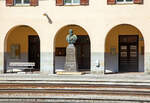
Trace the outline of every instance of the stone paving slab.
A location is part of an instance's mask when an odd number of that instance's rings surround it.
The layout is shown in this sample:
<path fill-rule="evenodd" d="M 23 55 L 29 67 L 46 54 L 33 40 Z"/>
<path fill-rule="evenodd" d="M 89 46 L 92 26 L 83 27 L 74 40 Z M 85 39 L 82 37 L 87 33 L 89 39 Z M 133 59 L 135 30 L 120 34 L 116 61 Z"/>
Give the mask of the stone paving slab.
<path fill-rule="evenodd" d="M 112 74 L 98 75 L 89 74 L 81 75 L 61 75 L 51 74 L 47 75 L 41 74 L 0 74 L 0 81 L 11 80 L 23 80 L 21 81 L 30 80 L 35 80 L 33 81 L 40 80 L 61 80 L 59 81 L 63 80 L 78 81 L 76 80 L 81 81 L 92 81 L 90 82 L 95 81 L 114 81 L 118 82 L 116 81 L 122 82 L 120 81 L 133 82 L 150 82 L 150 74 L 142 73 L 120 73 L 116 74 Z"/>

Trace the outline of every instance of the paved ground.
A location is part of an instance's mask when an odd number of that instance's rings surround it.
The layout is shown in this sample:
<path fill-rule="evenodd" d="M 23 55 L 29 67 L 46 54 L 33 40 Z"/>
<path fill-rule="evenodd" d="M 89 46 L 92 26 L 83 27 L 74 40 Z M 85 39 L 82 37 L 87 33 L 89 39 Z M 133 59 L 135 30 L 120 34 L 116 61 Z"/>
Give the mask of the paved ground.
<path fill-rule="evenodd" d="M 46 75 L 42 74 L 0 74 L 0 79 L 1 81 L 8 80 L 72 80 L 89 81 L 130 81 L 137 82 L 135 81 L 144 82 L 150 82 L 150 74 L 142 73 L 143 72 L 140 72 L 136 73 L 122 73 L 110 74 L 98 75 L 92 74 L 76 75 L 64 75 L 48 74 L 50 75 L 44 74 Z"/>

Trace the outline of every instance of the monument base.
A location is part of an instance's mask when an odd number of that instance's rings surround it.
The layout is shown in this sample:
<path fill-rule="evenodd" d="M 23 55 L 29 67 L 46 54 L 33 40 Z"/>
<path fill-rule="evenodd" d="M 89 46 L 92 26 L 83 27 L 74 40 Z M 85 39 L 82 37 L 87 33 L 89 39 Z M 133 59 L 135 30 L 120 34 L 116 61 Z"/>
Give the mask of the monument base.
<path fill-rule="evenodd" d="M 77 69 L 78 67 L 77 66 L 76 53 L 76 49 L 74 45 L 75 44 L 69 44 L 67 48 L 66 49 L 66 58 L 65 69 L 64 67 L 65 72 L 77 72 L 78 70 Z"/>
<path fill-rule="evenodd" d="M 82 72 L 70 72 L 60 71 L 55 73 L 58 75 L 82 75 L 86 73 Z"/>

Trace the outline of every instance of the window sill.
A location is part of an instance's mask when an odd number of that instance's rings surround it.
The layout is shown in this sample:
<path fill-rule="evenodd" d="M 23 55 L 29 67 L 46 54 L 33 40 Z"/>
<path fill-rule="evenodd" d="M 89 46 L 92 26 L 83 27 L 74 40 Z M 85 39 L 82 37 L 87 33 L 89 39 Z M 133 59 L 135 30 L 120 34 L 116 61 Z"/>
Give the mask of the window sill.
<path fill-rule="evenodd" d="M 79 6 L 81 4 L 79 3 L 73 3 L 75 4 L 70 3 L 66 3 L 66 4 L 63 5 L 66 6 Z"/>
<path fill-rule="evenodd" d="M 32 5 L 28 4 L 18 4 L 14 5 L 14 7 L 30 7 Z"/>
<path fill-rule="evenodd" d="M 133 3 L 135 2 L 116 2 L 116 4 L 123 5 L 135 4 Z"/>

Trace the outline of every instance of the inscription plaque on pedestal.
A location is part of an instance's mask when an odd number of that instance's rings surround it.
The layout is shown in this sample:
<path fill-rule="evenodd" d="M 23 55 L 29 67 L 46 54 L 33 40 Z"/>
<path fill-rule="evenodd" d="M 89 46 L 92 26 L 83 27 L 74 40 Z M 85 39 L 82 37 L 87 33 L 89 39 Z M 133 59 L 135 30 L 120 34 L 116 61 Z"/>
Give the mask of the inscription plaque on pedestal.
<path fill-rule="evenodd" d="M 70 72 L 77 72 L 77 67 L 76 54 L 76 49 L 74 45 L 73 44 L 69 44 L 66 50 L 66 60 L 65 67 L 65 71 Z"/>

